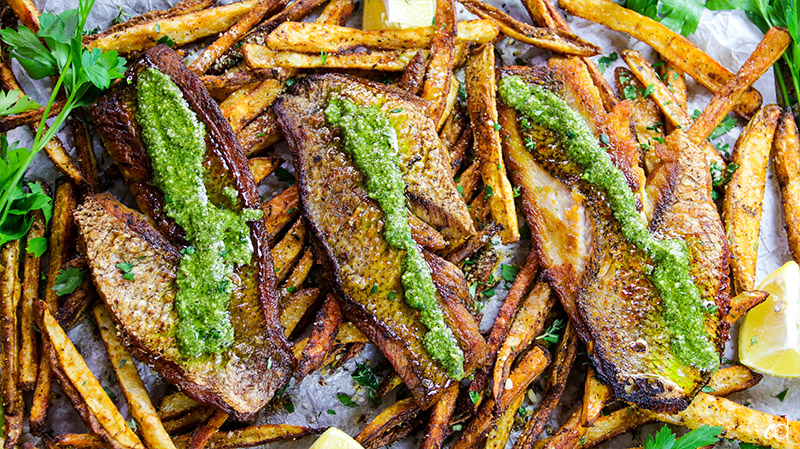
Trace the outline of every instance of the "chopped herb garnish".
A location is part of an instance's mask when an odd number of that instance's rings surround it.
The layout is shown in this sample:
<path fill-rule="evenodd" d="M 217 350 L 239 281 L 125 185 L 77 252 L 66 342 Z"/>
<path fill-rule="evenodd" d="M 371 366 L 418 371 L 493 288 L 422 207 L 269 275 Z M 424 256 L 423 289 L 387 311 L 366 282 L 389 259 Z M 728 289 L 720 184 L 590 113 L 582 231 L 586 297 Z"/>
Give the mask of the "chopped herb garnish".
<path fill-rule="evenodd" d="M 619 56 L 616 52 L 612 52 L 607 56 L 601 56 L 598 61 L 598 67 L 602 74 L 613 62 L 618 60 Z"/>
<path fill-rule="evenodd" d="M 59 296 L 63 296 L 72 293 L 83 281 L 86 273 L 81 269 L 73 267 L 69 268 L 60 270 L 57 275 L 55 283 L 52 289 Z"/>
<path fill-rule="evenodd" d="M 723 429 L 722 427 L 705 425 L 691 431 L 679 438 L 665 425 L 656 433 L 655 437 L 649 435 L 646 440 L 644 445 L 644 449 L 697 449 L 701 447 L 714 444 L 718 441 L 717 437 Z"/>
<path fill-rule="evenodd" d="M 354 401 L 352 399 L 348 394 L 343 393 L 339 393 L 338 392 L 337 397 L 342 404 L 347 407 L 354 408 L 358 406 L 358 404 Z"/>
<path fill-rule="evenodd" d="M 512 265 L 505 264 L 501 264 L 501 268 L 502 274 L 503 279 L 509 282 L 513 282 L 519 272 L 518 268 Z"/>
<path fill-rule="evenodd" d="M 494 193 L 493 190 L 492 186 L 488 185 L 485 185 L 484 189 L 485 199 L 487 200 L 492 197 Z"/>
<path fill-rule="evenodd" d="M 555 319 L 551 325 L 551 326 L 546 329 L 544 333 L 536 338 L 536 340 L 543 340 L 551 344 L 555 344 L 559 342 L 560 334 L 561 330 L 564 328 L 566 323 L 561 319 Z"/>
<path fill-rule="evenodd" d="M 48 240 L 44 237 L 37 237 L 32 239 L 28 240 L 26 248 L 27 253 L 34 255 L 36 257 L 41 257 L 46 251 L 48 247 Z"/>

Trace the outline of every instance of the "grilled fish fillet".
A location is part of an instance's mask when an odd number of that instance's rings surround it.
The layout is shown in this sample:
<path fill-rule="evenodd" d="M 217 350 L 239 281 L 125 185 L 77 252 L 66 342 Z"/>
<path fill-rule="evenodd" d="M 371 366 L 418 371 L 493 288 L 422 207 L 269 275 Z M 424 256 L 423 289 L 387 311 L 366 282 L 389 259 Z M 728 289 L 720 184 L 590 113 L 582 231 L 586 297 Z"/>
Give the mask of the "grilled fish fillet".
<path fill-rule="evenodd" d="M 567 158 L 558 135 L 551 130 L 535 126 L 529 131 L 520 131 L 515 112 L 500 101 L 501 126 L 509 133 L 504 148 L 512 176 L 522 188 L 523 204 L 545 271 L 578 333 L 586 345 L 598 376 L 612 387 L 617 397 L 654 411 L 674 412 L 684 409 L 712 374 L 684 364 L 670 351 L 670 333 L 663 320 L 660 295 L 646 275 L 649 259 L 622 235 L 619 223 L 613 217 L 604 193 L 581 179 L 582 169 Z M 718 311 L 706 319 L 706 331 L 721 354 L 728 327 L 721 318 L 727 310 L 730 298 L 727 271 L 728 251 L 719 215 L 711 198 L 711 179 L 700 150 L 679 133 L 671 135 L 667 147 L 660 148 L 662 164 L 650 177 L 647 194 L 656 206 L 649 229 L 656 239 L 683 238 L 689 247 L 691 262 L 690 274 L 698 287 L 705 304 L 716 304 Z M 575 73 L 565 73 L 556 66 L 548 68 L 507 68 L 500 71 L 499 77 L 519 75 L 527 82 L 541 85 L 557 93 L 586 117 L 585 111 L 602 106 L 583 104 L 593 97 L 582 91 L 587 86 L 574 82 Z M 529 152 L 522 143 L 523 137 L 535 140 L 537 145 Z M 614 127 L 606 127 L 604 132 L 614 132 Z"/>
<path fill-rule="evenodd" d="M 262 221 L 249 222 L 254 251 L 252 262 L 237 269 L 229 311 L 235 334 L 234 345 L 221 355 L 187 359 L 178 354 L 175 340 L 170 331 L 176 323 L 177 315 L 172 311 L 174 298 L 174 270 L 179 260 L 177 251 L 185 244 L 183 230 L 163 212 L 164 197 L 161 191 L 151 183 L 151 167 L 139 126 L 135 120 L 137 101 L 135 77 L 146 68 L 154 68 L 171 77 L 206 130 L 205 186 L 212 202 L 224 202 L 226 188 L 235 190 L 242 208 L 261 209 L 261 201 L 245 157 L 229 125 L 197 76 L 184 67 L 180 57 L 165 45 L 149 49 L 131 68 L 126 76 L 129 82 L 122 82 L 92 106 L 91 111 L 97 130 L 110 154 L 119 167 L 141 210 L 150 217 L 150 222 L 106 197 L 88 199 L 76 213 L 97 290 L 106 302 L 133 352 L 149 363 L 161 374 L 197 400 L 217 406 L 237 419 L 248 419 L 254 416 L 288 380 L 296 363 L 278 319 L 278 295 L 266 230 Z M 136 261 L 134 271 L 148 275 L 133 282 L 122 279 L 115 263 Z M 159 265 L 150 270 L 137 268 L 151 257 L 158 257 Z M 149 256 L 139 260 L 141 250 Z"/>
<path fill-rule="evenodd" d="M 364 188 L 364 178 L 343 148 L 339 132 L 329 127 L 323 113 L 330 97 L 337 94 L 361 105 L 378 105 L 391 116 L 390 120 L 397 131 L 408 198 L 412 211 L 451 239 L 461 239 L 474 233 L 469 214 L 448 173 L 448 164 L 432 123 L 424 114 L 424 104 L 419 100 L 398 90 L 374 83 L 339 75 L 312 75 L 296 83 L 289 94 L 277 99 L 275 110 L 292 153 L 299 184 L 303 215 L 311 232 L 317 250 L 339 295 L 343 311 L 385 354 L 423 409 L 431 406 L 452 381 L 440 364 L 431 358 L 423 347 L 422 338 L 426 330 L 419 320 L 419 312 L 406 304 L 401 293 L 396 296 L 390 292 L 403 292 L 401 280 L 403 252 L 390 247 L 383 236 L 383 213 L 378 204 L 369 198 Z M 465 369 L 469 374 L 484 357 L 485 345 L 476 322 L 464 305 L 470 296 L 464 279 L 457 267 L 426 251 L 425 256 L 431 268 L 439 302 L 465 356 Z"/>

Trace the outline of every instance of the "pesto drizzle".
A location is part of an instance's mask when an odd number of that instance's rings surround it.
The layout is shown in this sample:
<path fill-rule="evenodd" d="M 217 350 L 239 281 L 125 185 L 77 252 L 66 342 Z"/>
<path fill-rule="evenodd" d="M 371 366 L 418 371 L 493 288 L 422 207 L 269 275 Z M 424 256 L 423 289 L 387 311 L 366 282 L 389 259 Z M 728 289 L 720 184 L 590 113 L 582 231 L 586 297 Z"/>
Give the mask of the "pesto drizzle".
<path fill-rule="evenodd" d="M 235 266 L 248 263 L 252 260 L 253 247 L 247 222 L 261 217 L 262 210 L 243 209 L 241 213 L 218 207 L 209 200 L 204 180 L 205 139 L 206 131 L 178 88 L 166 74 L 149 67 L 139 74 L 137 82 L 138 108 L 136 114 L 151 162 L 154 182 L 166 196 L 165 213 L 183 228 L 190 245 L 182 251 L 176 282 L 178 287 L 175 304 L 179 318 L 176 335 L 181 353 L 189 357 L 220 353 L 234 342 L 234 333 L 228 312 Z M 237 198 L 234 191 L 233 206 Z"/>
<path fill-rule="evenodd" d="M 705 319 L 707 311 L 703 304 L 700 292 L 690 275 L 690 258 L 687 243 L 680 239 L 658 240 L 654 238 L 636 208 L 634 196 L 622 172 L 616 168 L 607 152 L 601 147 L 585 120 L 561 98 L 554 93 L 538 85 L 527 83 L 518 76 L 510 76 L 501 80 L 498 90 L 503 101 L 537 124 L 555 131 L 561 135 L 567 156 L 584 170 L 583 179 L 604 191 L 614 217 L 620 224 L 623 235 L 651 259 L 653 267 L 648 276 L 661 295 L 664 321 L 671 334 L 671 350 L 683 363 L 704 370 L 715 370 L 719 364 L 719 356 L 713 343 L 705 331 Z"/>
<path fill-rule="evenodd" d="M 392 248 L 404 251 L 402 282 L 406 303 L 419 310 L 421 322 L 428 329 L 422 341 L 428 353 L 444 367 L 449 377 L 460 380 L 464 375 L 464 356 L 452 331 L 445 322 L 443 313 L 436 297 L 436 290 L 431 277 L 431 270 L 411 235 L 405 203 L 405 183 L 402 178 L 399 163 L 399 152 L 396 132 L 378 106 L 361 107 L 349 100 L 332 97 L 324 113 L 329 124 L 340 129 L 344 136 L 345 150 L 352 156 L 356 166 L 365 175 L 367 195 L 378 202 L 384 214 L 384 237 Z"/>

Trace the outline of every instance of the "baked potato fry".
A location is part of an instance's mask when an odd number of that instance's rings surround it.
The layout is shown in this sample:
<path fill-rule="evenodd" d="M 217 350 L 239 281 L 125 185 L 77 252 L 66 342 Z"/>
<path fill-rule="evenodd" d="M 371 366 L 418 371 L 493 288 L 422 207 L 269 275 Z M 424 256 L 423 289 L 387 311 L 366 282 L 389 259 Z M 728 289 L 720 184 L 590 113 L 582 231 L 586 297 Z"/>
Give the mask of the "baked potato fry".
<path fill-rule="evenodd" d="M 14 13 L 24 25 L 35 32 L 39 30 L 39 16 L 40 14 L 36 6 L 32 0 L 8 0 L 6 5 L 10 6 Z"/>
<path fill-rule="evenodd" d="M 678 101 L 681 108 L 686 109 L 687 101 L 687 91 L 685 75 L 671 62 L 664 62 L 658 69 L 661 78 L 668 89 Z"/>
<path fill-rule="evenodd" d="M 300 288 L 307 278 L 309 273 L 315 262 L 314 255 L 311 248 L 307 248 L 287 279 L 283 286 L 283 290 L 288 292 L 290 290 L 296 290 Z"/>
<path fill-rule="evenodd" d="M 18 127 L 27 126 L 36 127 L 40 122 L 46 108 L 43 106 L 21 113 L 12 115 L 8 115 L 0 117 L 0 132 L 7 132 Z M 60 113 L 66 101 L 55 101 L 49 111 L 48 119 L 54 117 Z M 6 90 L 10 89 L 5 85 L 2 87 Z"/>
<path fill-rule="evenodd" d="M 243 149 L 248 156 L 257 155 L 281 140 L 283 137 L 277 123 L 277 119 L 272 108 L 267 108 L 237 133 L 237 137 Z"/>
<path fill-rule="evenodd" d="M 372 443 L 393 428 L 413 420 L 420 412 L 419 408 L 413 398 L 406 398 L 398 401 L 388 407 L 374 418 L 371 422 L 367 424 L 361 432 L 354 438 L 365 447 L 374 447 Z"/>
<path fill-rule="evenodd" d="M 297 220 L 282 239 L 271 249 L 275 271 L 276 280 L 279 283 L 283 281 L 299 258 L 306 240 L 306 229 L 303 220 Z"/>
<path fill-rule="evenodd" d="M 104 51 L 114 50 L 121 54 L 128 54 L 132 52 L 145 50 L 156 45 L 164 36 L 168 36 L 178 47 L 200 39 L 220 33 L 230 28 L 240 20 L 261 1 L 259 0 L 244 0 L 239 2 L 175 16 L 163 18 L 139 24 L 108 35 L 102 36 L 92 41 L 88 45 L 90 49 L 98 48 Z"/>
<path fill-rule="evenodd" d="M 489 432 L 484 447 L 486 449 L 504 449 L 506 446 L 513 428 L 515 417 L 525 398 L 525 395 L 520 395 L 508 409 L 503 413 Z"/>
<path fill-rule="evenodd" d="M 264 205 L 264 222 L 270 240 L 273 240 L 278 233 L 290 222 L 298 216 L 299 196 L 297 186 L 293 185 L 277 195 Z"/>
<path fill-rule="evenodd" d="M 590 427 L 601 414 L 602 410 L 613 397 L 613 393 L 609 387 L 598 380 L 593 369 L 589 368 L 587 371 L 583 400 L 581 409 L 581 426 L 586 427 Z"/>
<path fill-rule="evenodd" d="M 796 123 L 792 112 L 787 110 L 782 113 L 773 142 L 773 154 L 775 169 L 781 190 L 781 197 L 789 246 L 795 261 L 800 260 L 800 140 Z"/>
<path fill-rule="evenodd" d="M 732 155 L 732 162 L 735 169 L 725 190 L 722 215 L 732 257 L 731 262 L 735 292 L 743 292 L 753 290 L 755 286 L 756 263 L 767 168 L 773 139 L 781 111 L 777 105 L 767 105 L 754 115 L 737 140 Z M 725 173 L 719 175 L 724 177 Z"/>
<path fill-rule="evenodd" d="M 472 256 L 479 250 L 484 247 L 490 242 L 492 237 L 503 227 L 495 223 L 494 223 L 487 226 L 451 252 L 447 254 L 446 259 L 450 262 L 459 266 Z"/>
<path fill-rule="evenodd" d="M 496 222 L 502 224 L 504 228 L 500 235 L 504 244 L 519 241 L 519 231 L 513 190 L 507 176 L 503 157 L 496 104 L 495 63 L 494 46 L 490 44 L 483 44 L 474 51 L 468 63 L 465 78 L 465 86 L 467 94 L 467 105 L 472 126 L 476 153 L 481 162 L 481 172 L 485 190 L 485 195 L 491 210 L 492 216 Z"/>
<path fill-rule="evenodd" d="M 398 88 L 405 90 L 414 95 L 418 95 L 422 87 L 426 69 L 426 55 L 419 51 L 410 61 L 405 68 L 397 84 Z"/>
<path fill-rule="evenodd" d="M 64 375 L 66 379 L 85 402 L 87 408 L 102 427 L 109 439 L 107 443 L 114 448 L 145 449 L 137 436 L 130 428 L 100 384 L 89 369 L 81 356 L 51 313 L 47 305 L 42 301 L 36 301 L 34 305 L 38 317 L 37 321 L 44 337 L 48 340 L 52 348 L 53 360 Z"/>
<path fill-rule="evenodd" d="M 450 423 L 458 397 L 460 389 L 459 383 L 453 383 L 445 392 L 432 408 L 427 426 L 420 449 L 439 449 L 450 431 Z"/>
<path fill-rule="evenodd" d="M 97 162 L 92 145 L 92 135 L 89 128 L 86 114 L 81 109 L 72 112 L 73 115 L 68 118 L 67 123 L 72 133 L 74 142 L 74 146 L 79 169 L 80 169 L 83 182 L 83 186 L 87 192 L 93 194 L 99 192 L 99 178 Z"/>
<path fill-rule="evenodd" d="M 310 435 L 318 434 L 320 430 L 308 427 L 283 424 L 266 424 L 261 425 L 246 427 L 240 429 L 216 433 L 209 439 L 206 449 L 229 449 L 259 446 L 276 441 L 284 441 L 298 439 Z M 189 436 L 183 435 L 174 439 L 175 445 L 178 449 L 186 449 Z"/>
<path fill-rule="evenodd" d="M 41 258 L 25 250 L 21 299 L 19 310 L 20 336 L 19 363 L 19 388 L 24 391 L 30 391 L 35 387 L 38 370 L 38 361 L 37 334 L 34 328 L 33 302 L 38 298 L 39 282 L 41 278 Z M 44 217 L 41 211 L 34 211 L 31 226 L 25 241 L 29 243 L 33 240 L 45 238 L 46 227 Z"/>
<path fill-rule="evenodd" d="M 201 425 L 192 431 L 188 438 L 186 445 L 186 449 L 204 449 L 215 434 L 228 418 L 228 414 L 222 411 L 218 410 Z"/>
<path fill-rule="evenodd" d="M 205 75 L 200 78 L 206 88 L 213 97 L 218 100 L 223 100 L 237 90 L 254 84 L 269 78 L 279 78 L 285 75 L 285 70 L 278 68 L 272 69 L 261 69 L 234 71 L 229 72 L 219 75 Z"/>
<path fill-rule="evenodd" d="M 297 326 L 317 302 L 320 294 L 320 289 L 316 288 L 308 288 L 292 293 L 280 302 L 280 321 L 285 330 L 285 334 L 288 338 L 292 334 Z"/>
<path fill-rule="evenodd" d="M 98 304 L 92 310 L 95 321 L 108 354 L 111 366 L 115 373 L 121 389 L 127 402 L 130 413 L 136 421 L 141 436 L 148 449 L 176 449 L 164 427 L 151 401 L 149 394 L 140 377 L 132 358 L 117 335 L 116 326 L 104 304 Z"/>
<path fill-rule="evenodd" d="M 326 6 L 315 21 L 317 23 L 330 24 L 343 26 L 353 13 L 355 6 L 353 0 L 331 0 Z"/>
<path fill-rule="evenodd" d="M 283 163 L 282 159 L 275 157 L 255 157 L 249 159 L 248 162 L 249 167 L 252 173 L 256 184 L 260 184 L 268 176 L 278 167 Z"/>
<path fill-rule="evenodd" d="M 247 44 L 242 47 L 245 62 L 249 68 L 260 68 L 279 67 L 303 69 L 321 68 L 340 69 L 356 69 L 386 71 L 402 71 L 417 52 L 416 50 L 388 51 L 369 51 L 360 53 L 338 54 L 331 54 L 323 53 L 315 55 L 303 53 L 283 51 L 274 51 L 264 46 L 253 44 Z"/>
<path fill-rule="evenodd" d="M 158 416 L 163 421 L 174 419 L 202 406 L 201 404 L 190 398 L 181 392 L 177 392 L 163 396 L 158 408 Z"/>
<path fill-rule="evenodd" d="M 321 366 L 334 343 L 340 326 L 342 322 L 342 314 L 337 303 L 335 298 L 329 294 L 324 301 L 317 313 L 315 322 L 308 341 L 299 360 L 298 366 L 293 377 L 299 381 L 311 372 L 316 370 Z"/>
<path fill-rule="evenodd" d="M 101 438 L 94 434 L 90 433 L 79 433 L 75 434 L 65 434 L 54 436 L 46 443 L 48 446 L 52 445 L 56 447 L 66 448 L 71 447 L 77 449 L 102 449 L 106 447 L 106 443 Z"/>
<path fill-rule="evenodd" d="M 453 69 L 456 61 L 455 50 L 456 45 L 457 23 L 454 0 L 436 0 L 436 6 L 434 22 L 435 28 L 431 43 L 430 57 L 420 96 L 429 103 L 427 114 L 436 125 L 440 124 L 451 85 L 453 76 Z"/>
<path fill-rule="evenodd" d="M 456 177 L 456 188 L 461 194 L 465 201 L 469 201 L 474 195 L 481 181 L 481 161 L 476 158 L 460 175 Z M 471 132 L 475 133 L 472 129 Z"/>
<path fill-rule="evenodd" d="M 19 276 L 20 244 L 19 239 L 4 244 L 0 250 L 0 263 L 2 267 L 2 272 L 0 278 L 0 331 L 0 343 L 2 347 L 0 354 L 0 375 L 2 399 L 2 414 L 6 424 L 3 434 L 5 449 L 14 449 L 17 445 L 22 434 L 22 426 L 24 406 L 21 390 L 18 383 L 19 379 L 19 366 L 18 347 L 20 338 L 17 311 L 21 293 L 21 284 Z"/>
<path fill-rule="evenodd" d="M 559 0 L 559 6 L 569 13 L 627 34 L 649 45 L 666 60 L 714 93 L 719 92 L 722 88 L 734 75 L 687 39 L 658 22 L 641 15 L 610 0 Z M 749 118 L 761 107 L 762 97 L 757 90 L 750 88 L 736 102 L 734 109 L 741 117 Z"/>
<path fill-rule="evenodd" d="M 435 26 L 397 30 L 378 30 L 368 31 L 331 24 L 296 22 L 284 22 L 268 36 L 266 44 L 272 50 L 283 50 L 307 53 L 319 53 L 323 51 L 330 53 L 337 53 L 361 47 L 365 47 L 380 50 L 393 50 L 430 48 L 435 32 Z M 458 22 L 455 42 L 480 44 L 493 41 L 499 34 L 499 29 L 493 21 L 485 19 Z"/>
<path fill-rule="evenodd" d="M 215 410 L 210 407 L 202 406 L 192 410 L 189 412 L 174 419 L 163 421 L 163 425 L 168 434 L 172 435 L 181 434 L 190 431 L 198 426 L 207 419 L 213 415 Z M 176 439 L 173 437 L 173 443 L 177 445 Z"/>
<path fill-rule="evenodd" d="M 246 87 L 238 90 L 225 99 L 220 105 L 220 110 L 230 124 L 234 132 L 237 133 L 255 118 L 261 111 L 270 106 L 281 92 L 283 88 L 284 82 L 280 79 L 267 79 L 252 87 Z"/>

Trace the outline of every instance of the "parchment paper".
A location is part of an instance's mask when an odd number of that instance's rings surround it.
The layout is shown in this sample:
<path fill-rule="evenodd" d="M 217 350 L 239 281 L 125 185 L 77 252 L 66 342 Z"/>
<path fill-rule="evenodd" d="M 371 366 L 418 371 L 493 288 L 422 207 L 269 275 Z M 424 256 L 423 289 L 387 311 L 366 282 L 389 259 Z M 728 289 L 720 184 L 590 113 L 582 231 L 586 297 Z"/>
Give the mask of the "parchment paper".
<path fill-rule="evenodd" d="M 386 362 L 377 350 L 370 345 L 361 355 L 345 364 L 344 368 L 333 372 L 326 370 L 309 376 L 298 385 L 292 384 L 286 393 L 294 405 L 294 413 L 268 406 L 258 422 L 280 422 L 320 427 L 336 426 L 355 436 L 377 413 L 393 402 L 391 395 L 379 406 L 370 405 L 366 391 L 354 382 L 351 376 L 357 362 L 367 362 L 381 374 Z M 698 30 L 689 39 L 735 73 L 761 39 L 761 33 L 742 12 L 715 12 L 705 11 Z M 757 282 L 791 258 L 786 239 L 774 170 L 769 169 L 759 249 Z M 789 380 L 766 376 L 758 386 L 733 396 L 737 401 L 766 412 L 786 415 L 791 419 L 800 419 L 800 380 Z M 116 395 L 115 402 L 124 416 L 129 419 L 127 407 L 94 326 L 87 318 L 68 333 L 99 380 Z M 639 50 L 652 62 L 656 58 L 650 47 L 625 35 L 577 18 L 567 17 L 568 22 L 578 35 L 602 47 L 604 55 L 627 48 Z M 107 28 L 120 11 L 135 15 L 154 9 L 166 9 L 178 0 L 97 0 L 86 28 Z M 57 388 L 50 420 L 55 433 L 87 431 L 78 416 Z M 514 64 L 517 57 L 533 65 L 544 63 L 549 53 L 507 38 L 497 45 L 502 64 Z M 563 400 L 550 424 L 556 429 L 573 410 L 582 392 L 585 358 L 579 358 Z M 636 432 L 613 439 L 603 447 L 622 448 L 642 445 L 645 436 L 656 431 L 661 425 L 651 424 Z M 59 175 L 44 154 L 39 154 L 27 175 L 32 179 L 43 179 L 52 183 Z M 136 364 L 156 404 L 170 386 L 146 367 Z M 520 265 L 528 251 L 529 242 L 497 247 L 502 262 Z M 31 82 L 16 65 L 15 70 L 24 88 L 35 99 L 44 105 L 50 87 L 48 82 Z M 490 328 L 506 290 L 502 281 L 497 288 L 497 296 L 486 300 L 482 330 Z M 710 98 L 708 92 L 688 77 L 689 110 L 702 109 Z M 526 12 L 516 0 L 488 0 L 518 19 L 529 22 Z M 77 6 L 77 0 L 38 0 L 40 10 L 56 13 Z M 776 101 L 774 79 L 771 71 L 756 83 L 767 104 Z M 27 130 L 19 129 L 9 133 L 9 139 L 30 143 L 31 137 Z M 335 396 L 346 392 L 361 406 L 347 409 Z M 279 190 L 279 184 L 267 182 L 260 190 L 267 200 Z M 534 388 L 529 391 L 525 407 L 532 411 L 541 390 Z M 739 127 L 721 138 L 732 147 L 744 123 L 739 119 Z M 101 165 L 107 166 L 110 162 L 95 136 L 95 149 Z M 111 189 L 118 199 L 129 202 L 130 197 L 123 185 L 118 185 Z M 280 443 L 280 447 L 305 448 L 311 444 L 312 437 L 292 443 Z M 417 434 L 398 443 L 399 447 L 415 447 L 421 439 Z M 736 360 L 734 345 L 729 342 L 726 358 Z M 459 19 L 474 18 L 458 4 Z M 59 136 L 72 149 L 72 139 L 65 130 Z M 787 388 L 788 392 L 782 402 L 773 396 Z M 604 72 L 610 80 L 614 66 L 622 64 L 621 59 Z M 349 23 L 356 27 L 360 22 L 360 10 Z M 290 162 L 284 145 L 275 150 Z M 38 443 L 38 439 L 26 434 L 24 440 Z M 729 446 L 734 443 L 723 441 L 719 446 Z M 502 280 L 500 269 L 494 276 Z M 737 341 L 734 329 L 732 341 Z"/>

